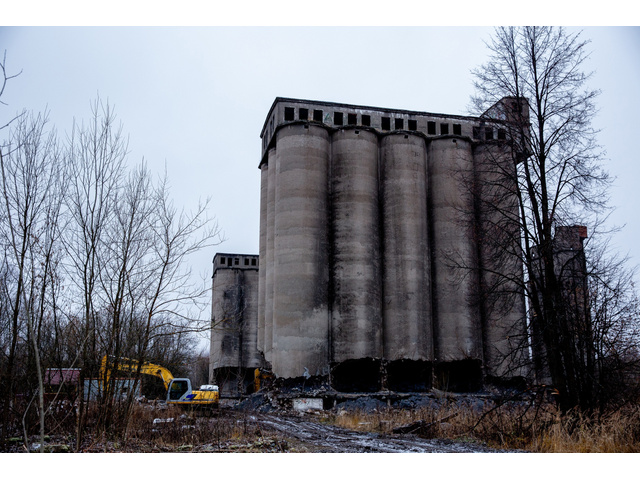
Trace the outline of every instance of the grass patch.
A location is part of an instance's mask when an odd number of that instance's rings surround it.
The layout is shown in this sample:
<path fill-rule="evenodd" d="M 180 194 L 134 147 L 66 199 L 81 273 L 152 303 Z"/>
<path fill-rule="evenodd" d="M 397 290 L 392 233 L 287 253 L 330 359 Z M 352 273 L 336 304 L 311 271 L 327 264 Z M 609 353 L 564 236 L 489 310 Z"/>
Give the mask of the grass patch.
<path fill-rule="evenodd" d="M 413 433 L 425 438 L 435 438 L 483 444 L 492 448 L 504 450 L 520 450 L 542 453 L 617 453 L 640 452 L 640 407 L 632 406 L 613 412 L 589 416 L 583 415 L 578 412 L 571 412 L 563 416 L 556 407 L 550 404 L 540 405 L 506 404 L 479 409 L 455 404 L 433 408 L 420 408 L 408 410 L 391 409 L 370 413 L 359 411 L 340 411 L 329 418 L 336 425 L 348 429 L 394 435 L 394 428 L 407 427 Z"/>

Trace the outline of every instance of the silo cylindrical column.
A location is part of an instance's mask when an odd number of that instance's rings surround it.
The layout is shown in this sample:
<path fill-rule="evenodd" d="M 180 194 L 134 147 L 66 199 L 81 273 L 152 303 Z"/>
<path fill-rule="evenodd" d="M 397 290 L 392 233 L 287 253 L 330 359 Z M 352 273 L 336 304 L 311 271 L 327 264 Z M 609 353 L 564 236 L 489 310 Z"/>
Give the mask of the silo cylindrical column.
<path fill-rule="evenodd" d="M 240 300 L 239 295 L 238 272 L 232 269 L 219 268 L 214 272 L 213 281 L 212 326 L 211 336 L 210 355 L 211 373 L 215 374 L 215 380 L 223 391 L 237 394 L 237 382 L 229 381 L 229 375 L 220 372 L 230 369 L 237 369 L 243 366 L 242 362 L 243 346 L 241 341 L 242 335 L 242 320 Z"/>
<path fill-rule="evenodd" d="M 381 144 L 380 172 L 381 178 L 381 203 L 383 227 L 383 300 L 382 305 L 384 328 L 384 354 L 387 361 L 408 360 L 431 361 L 433 357 L 430 270 L 427 204 L 427 160 L 425 139 L 421 136 L 408 134 L 393 134 L 382 137 Z"/>
<path fill-rule="evenodd" d="M 276 177 L 277 151 L 271 148 L 268 152 L 267 185 L 266 230 L 266 238 L 265 265 L 261 265 L 261 269 L 265 270 L 264 274 L 265 294 L 264 337 L 264 348 L 263 352 L 267 362 L 272 362 L 273 336 L 274 289 L 274 254 L 275 232 L 275 211 Z"/>
<path fill-rule="evenodd" d="M 238 277 L 238 282 L 239 294 L 243 297 L 239 303 L 244 311 L 241 312 L 242 318 L 242 367 L 250 370 L 261 367 L 261 357 L 258 348 L 257 340 L 258 334 L 258 306 L 259 270 L 251 269 L 239 270 Z"/>
<path fill-rule="evenodd" d="M 334 132 L 332 136 L 331 181 L 331 216 L 333 232 L 332 243 L 333 256 L 332 261 L 333 298 L 331 322 L 332 330 L 333 362 L 341 362 L 352 359 L 382 358 L 381 282 L 380 271 L 378 190 L 378 141 L 375 132 L 356 129 L 345 129 Z"/>
<path fill-rule="evenodd" d="M 483 328 L 485 370 L 488 375 L 495 378 L 527 376 L 526 369 L 528 350 L 525 303 L 524 299 L 522 253 L 519 217 L 519 205 L 516 190 L 518 186 L 515 166 L 511 150 L 506 143 L 483 143 L 475 147 L 474 154 L 478 200 L 478 229 L 480 276 L 482 295 L 481 309 Z"/>
<path fill-rule="evenodd" d="M 267 242 L 267 214 L 268 192 L 268 163 L 266 162 L 260 166 L 261 174 L 260 203 L 259 264 L 259 279 L 258 296 L 257 341 L 258 350 L 264 353 L 265 347 L 265 324 L 266 302 L 266 278 L 267 264 L 266 260 Z"/>
<path fill-rule="evenodd" d="M 443 137 L 431 141 L 428 152 L 430 180 L 433 264 L 434 298 L 434 334 L 436 341 L 436 358 L 439 363 L 466 360 L 482 361 L 482 341 L 477 294 L 478 290 L 476 246 L 474 228 L 475 216 L 472 192 L 473 184 L 473 158 L 470 141 L 462 138 Z"/>
<path fill-rule="evenodd" d="M 320 126 L 298 124 L 284 126 L 277 131 L 275 214 L 273 327 L 274 347 L 272 351 L 273 372 L 279 377 L 292 378 L 307 375 L 327 375 L 329 370 L 329 316 L 328 293 L 329 271 L 328 218 L 328 174 L 330 155 L 330 141 L 328 132 Z"/>

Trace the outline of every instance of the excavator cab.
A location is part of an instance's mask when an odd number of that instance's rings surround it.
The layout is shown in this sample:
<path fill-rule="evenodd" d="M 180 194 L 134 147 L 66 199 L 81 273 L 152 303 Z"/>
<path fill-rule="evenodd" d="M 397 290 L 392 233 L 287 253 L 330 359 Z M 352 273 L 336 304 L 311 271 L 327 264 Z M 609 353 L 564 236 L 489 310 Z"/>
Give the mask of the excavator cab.
<path fill-rule="evenodd" d="M 191 381 L 187 378 L 173 378 L 169 384 L 167 394 L 167 403 L 177 405 L 193 407 L 209 407 L 217 408 L 219 396 L 217 385 L 202 385 L 199 390 L 192 390 Z"/>
<path fill-rule="evenodd" d="M 168 400 L 172 400 L 176 401 L 187 400 L 182 397 L 191 393 L 191 387 L 189 379 L 173 379 L 170 384 L 168 391 Z"/>

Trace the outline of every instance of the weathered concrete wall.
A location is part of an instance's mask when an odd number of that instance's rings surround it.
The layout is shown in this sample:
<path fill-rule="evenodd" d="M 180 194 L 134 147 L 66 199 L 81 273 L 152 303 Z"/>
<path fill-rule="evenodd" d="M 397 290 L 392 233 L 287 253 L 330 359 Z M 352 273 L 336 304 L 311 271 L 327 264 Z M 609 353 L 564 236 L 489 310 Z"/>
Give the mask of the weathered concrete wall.
<path fill-rule="evenodd" d="M 212 322 L 210 356 L 210 381 L 219 384 L 222 393 L 237 393 L 244 377 L 258 367 L 262 367 L 262 356 L 258 349 L 257 335 L 258 331 L 258 290 L 259 286 L 258 255 L 217 254 L 214 259 L 214 272 L 212 282 Z"/>
<path fill-rule="evenodd" d="M 271 149 L 268 154 L 269 159 L 267 176 L 268 186 L 267 184 L 266 231 L 266 249 L 265 259 L 266 261 L 264 277 L 265 285 L 264 344 L 262 347 L 267 363 L 272 361 L 273 337 L 273 318 L 274 296 L 274 284 L 275 266 L 274 259 L 275 231 L 275 208 L 277 154 L 275 149 Z"/>
<path fill-rule="evenodd" d="M 528 346 L 523 289 L 523 270 L 520 245 L 519 210 L 515 189 L 516 173 L 513 155 L 504 143 L 490 142 L 478 144 L 474 150 L 478 220 L 476 228 L 481 277 L 481 303 L 485 373 L 493 378 L 504 377 L 527 376 L 529 372 L 527 366 Z M 510 181 L 505 182 L 505 175 Z"/>
<path fill-rule="evenodd" d="M 432 325 L 429 244 L 427 224 L 427 164 L 425 139 L 419 135 L 394 134 L 381 137 L 381 175 L 383 238 L 383 283 L 384 357 L 390 361 L 404 359 L 433 361 L 433 340 Z"/>
<path fill-rule="evenodd" d="M 267 246 L 267 224 L 268 182 L 268 164 L 266 163 L 261 166 L 261 180 L 260 203 L 259 258 L 265 262 L 264 268 L 259 269 L 258 309 L 257 327 L 258 329 L 257 338 L 257 348 L 264 352 L 265 338 L 266 293 L 266 273 L 269 268 L 266 268 Z"/>
<path fill-rule="evenodd" d="M 428 156 L 430 173 L 433 271 L 434 300 L 436 359 L 439 363 L 466 360 L 482 360 L 482 339 L 479 308 L 476 295 L 478 287 L 476 249 L 474 233 L 469 223 L 469 216 L 473 211 L 473 200 L 470 182 L 473 172 L 473 159 L 470 140 L 446 137 L 434 140 L 429 144 Z"/>
<path fill-rule="evenodd" d="M 347 129 L 337 131 L 332 135 L 331 178 L 332 258 L 333 299 L 331 312 L 332 326 L 332 363 L 353 359 L 382 357 L 382 330 L 378 195 L 378 143 L 376 134 L 367 130 Z"/>
<path fill-rule="evenodd" d="M 575 322 L 573 330 L 577 336 L 585 316 L 588 315 L 589 306 L 586 259 L 583 242 L 588 236 L 587 226 L 573 225 L 571 226 L 557 226 L 553 240 L 554 271 L 561 288 L 562 301 L 566 307 L 563 313 L 566 322 L 571 323 Z M 552 384 L 552 379 L 548 361 L 548 353 L 544 339 L 545 333 L 540 322 L 532 321 L 532 344 L 536 383 L 541 384 Z M 542 260 L 532 275 L 539 276 L 544 275 L 542 268 Z M 579 342 L 585 339 L 569 338 L 568 342 Z"/>
<path fill-rule="evenodd" d="M 312 125 L 288 125 L 277 131 L 277 139 L 275 211 L 273 333 L 272 366 L 277 375 L 286 378 L 299 377 L 307 372 L 312 375 L 327 375 L 329 367 L 329 305 L 328 294 L 329 272 L 328 211 L 327 205 L 330 140 L 326 129 Z"/>

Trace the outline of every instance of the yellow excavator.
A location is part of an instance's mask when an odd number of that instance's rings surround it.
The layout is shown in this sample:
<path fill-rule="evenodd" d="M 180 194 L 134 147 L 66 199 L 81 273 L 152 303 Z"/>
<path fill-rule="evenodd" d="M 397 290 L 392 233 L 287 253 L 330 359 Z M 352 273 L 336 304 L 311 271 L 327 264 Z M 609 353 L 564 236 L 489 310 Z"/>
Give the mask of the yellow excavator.
<path fill-rule="evenodd" d="M 171 372 L 164 367 L 146 362 L 141 364 L 135 360 L 124 358 L 120 358 L 117 363 L 117 370 L 130 373 L 136 372 L 139 366 L 142 374 L 150 375 L 158 377 L 162 379 L 167 392 L 166 403 L 186 407 L 210 407 L 217 408 L 219 405 L 219 393 L 217 385 L 201 385 L 199 390 L 192 390 L 191 383 L 188 378 L 174 378 Z M 102 357 L 101 366 L 101 377 L 109 386 L 109 381 L 113 364 L 109 365 L 107 356 Z"/>

